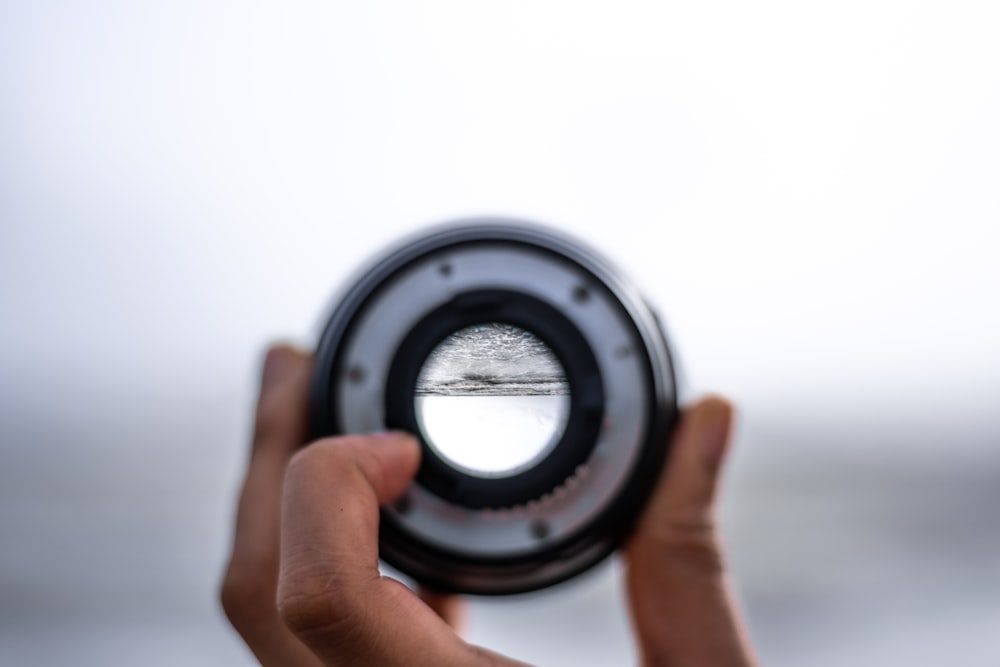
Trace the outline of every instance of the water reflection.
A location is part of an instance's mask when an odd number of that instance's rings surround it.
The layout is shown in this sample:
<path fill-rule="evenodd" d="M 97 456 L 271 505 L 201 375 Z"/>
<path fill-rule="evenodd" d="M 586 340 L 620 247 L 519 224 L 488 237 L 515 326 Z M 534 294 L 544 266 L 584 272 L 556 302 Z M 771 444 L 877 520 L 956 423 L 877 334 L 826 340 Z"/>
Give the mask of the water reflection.
<path fill-rule="evenodd" d="M 529 332 L 509 324 L 487 323 L 464 328 L 445 339 L 429 356 L 418 378 L 415 406 L 419 424 L 427 442 L 444 461 L 466 473 L 483 477 L 498 477 L 512 475 L 533 466 L 548 454 L 561 437 L 568 416 L 570 403 L 569 388 L 562 365 L 545 343 Z"/>

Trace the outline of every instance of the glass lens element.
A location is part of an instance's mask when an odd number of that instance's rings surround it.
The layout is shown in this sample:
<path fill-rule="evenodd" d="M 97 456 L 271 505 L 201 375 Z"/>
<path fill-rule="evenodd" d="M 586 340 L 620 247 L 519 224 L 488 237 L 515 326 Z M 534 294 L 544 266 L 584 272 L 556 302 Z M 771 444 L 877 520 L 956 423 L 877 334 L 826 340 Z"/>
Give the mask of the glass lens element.
<path fill-rule="evenodd" d="M 551 452 L 562 436 L 570 410 L 570 393 L 564 370 L 553 352 L 536 336 L 525 330 L 508 324 L 492 323 L 469 326 L 454 333 L 439 344 L 427 358 L 418 377 L 415 400 L 417 418 L 426 442 L 443 461 L 466 474 L 489 478 L 512 476 L 535 465 Z"/>

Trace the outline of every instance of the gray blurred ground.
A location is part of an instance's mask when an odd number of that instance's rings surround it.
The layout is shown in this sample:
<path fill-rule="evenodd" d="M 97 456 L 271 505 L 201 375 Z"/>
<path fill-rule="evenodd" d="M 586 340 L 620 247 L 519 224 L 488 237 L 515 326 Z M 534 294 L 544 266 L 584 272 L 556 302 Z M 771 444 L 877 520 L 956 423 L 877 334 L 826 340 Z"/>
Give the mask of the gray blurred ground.
<path fill-rule="evenodd" d="M 93 383 L 79 376 L 60 385 L 46 376 L 5 388 L 0 415 L 4 462 L 0 472 L 0 665 L 244 665 L 253 663 L 225 623 L 215 601 L 216 580 L 224 564 L 234 494 L 239 480 L 249 409 L 247 398 L 142 386 L 86 389 Z M 995 629 L 1000 626 L 1000 455 L 996 446 L 997 421 L 968 422 L 968 414 L 929 428 L 916 416 L 909 425 L 794 413 L 778 423 L 744 411 L 725 488 L 723 520 L 736 584 L 745 608 L 754 641 L 766 665 L 992 665 L 1000 656 Z M 556 590 L 508 600 L 475 601 L 469 637 L 491 647 L 542 664 L 610 665 L 630 663 L 632 655 L 614 563 Z M 68 400 L 56 407 L 50 400 L 54 386 Z"/>

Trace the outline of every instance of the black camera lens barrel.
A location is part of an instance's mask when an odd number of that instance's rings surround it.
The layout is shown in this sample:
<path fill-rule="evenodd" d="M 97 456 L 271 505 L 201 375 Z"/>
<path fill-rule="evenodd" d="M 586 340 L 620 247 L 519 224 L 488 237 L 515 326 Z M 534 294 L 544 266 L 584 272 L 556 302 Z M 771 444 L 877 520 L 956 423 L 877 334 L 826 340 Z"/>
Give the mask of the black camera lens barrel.
<path fill-rule="evenodd" d="M 404 429 L 420 438 L 424 456 L 415 483 L 394 506 L 382 509 L 379 557 L 416 580 L 439 590 L 478 594 L 508 594 L 538 589 L 564 580 L 592 567 L 621 544 L 650 494 L 664 461 L 669 433 L 677 418 L 677 390 L 672 359 L 660 324 L 637 291 L 593 251 L 559 233 L 525 222 L 486 218 L 461 221 L 414 237 L 381 257 L 348 288 L 330 316 L 317 347 L 311 395 L 311 417 L 314 436 Z M 447 336 L 472 324 L 510 324 L 533 334 L 552 350 L 565 370 L 570 392 L 569 416 L 558 443 L 541 461 L 512 475 L 489 478 L 467 474 L 437 455 L 420 429 L 413 398 L 418 375 L 428 354 Z"/>

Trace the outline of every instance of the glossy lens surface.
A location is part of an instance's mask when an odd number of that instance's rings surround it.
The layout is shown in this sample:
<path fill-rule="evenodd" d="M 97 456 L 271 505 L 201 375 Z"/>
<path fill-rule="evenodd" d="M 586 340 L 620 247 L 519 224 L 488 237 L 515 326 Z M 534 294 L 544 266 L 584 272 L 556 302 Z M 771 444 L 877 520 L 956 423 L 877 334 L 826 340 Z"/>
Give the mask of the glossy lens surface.
<path fill-rule="evenodd" d="M 445 463 L 466 474 L 487 478 L 512 476 L 532 467 L 545 458 L 559 442 L 567 421 L 570 407 L 570 391 L 563 368 L 551 349 L 535 335 L 516 326 L 500 323 L 477 324 L 460 330 L 442 341 L 427 358 L 419 375 L 414 399 L 417 419 L 424 437 L 430 447 Z"/>

